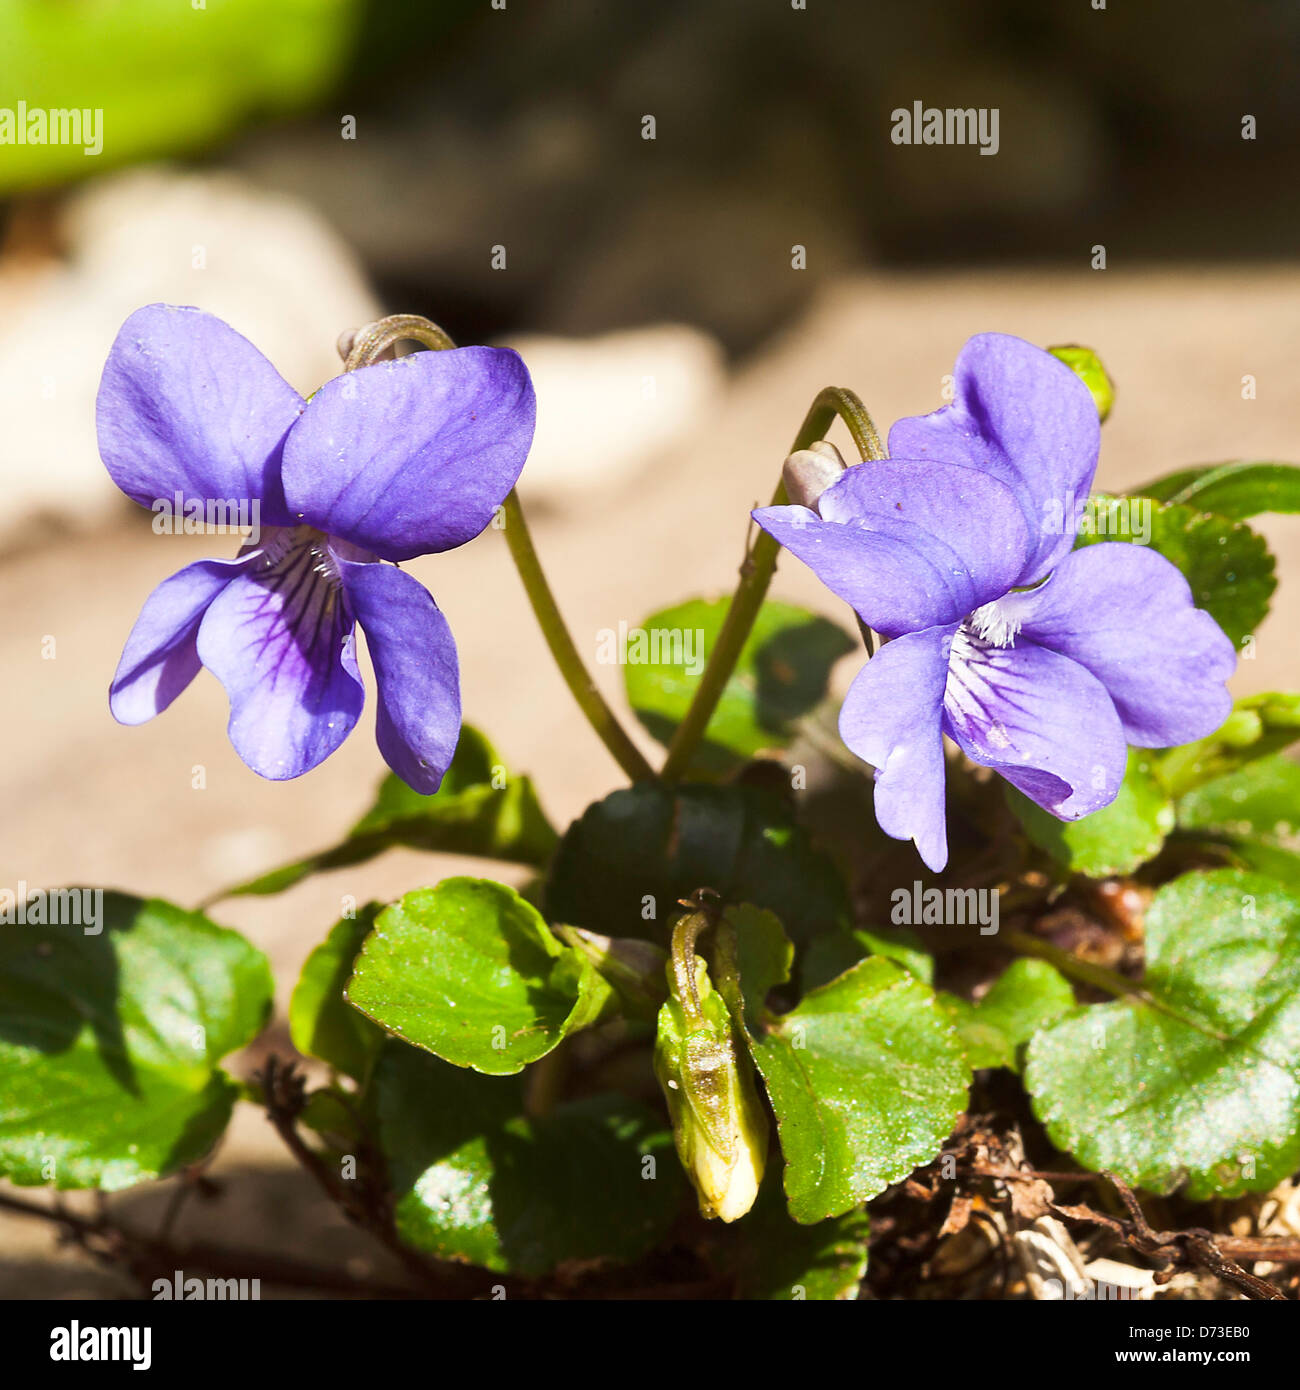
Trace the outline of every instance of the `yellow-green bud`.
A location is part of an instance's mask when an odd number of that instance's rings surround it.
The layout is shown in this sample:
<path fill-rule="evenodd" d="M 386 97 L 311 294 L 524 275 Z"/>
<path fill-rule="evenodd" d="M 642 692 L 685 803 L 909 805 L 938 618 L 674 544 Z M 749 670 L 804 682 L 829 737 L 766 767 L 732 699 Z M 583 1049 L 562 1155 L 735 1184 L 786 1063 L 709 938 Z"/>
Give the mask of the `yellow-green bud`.
<path fill-rule="evenodd" d="M 702 1215 L 731 1222 L 747 1213 L 756 1199 L 765 1164 L 768 1138 L 767 1117 L 756 1092 L 749 1060 L 738 1048 L 732 1022 L 724 1001 L 712 987 L 704 960 L 690 953 L 692 973 L 687 975 L 674 938 L 674 958 L 667 969 L 671 996 L 660 1010 L 654 1060 L 655 1070 L 668 1103 L 678 1155 L 697 1192 Z"/>
<path fill-rule="evenodd" d="M 1072 344 L 1049 347 L 1048 352 L 1068 366 L 1079 376 L 1092 395 L 1098 411 L 1100 422 L 1105 422 L 1113 407 L 1115 390 L 1113 382 L 1096 353 L 1090 348 Z"/>

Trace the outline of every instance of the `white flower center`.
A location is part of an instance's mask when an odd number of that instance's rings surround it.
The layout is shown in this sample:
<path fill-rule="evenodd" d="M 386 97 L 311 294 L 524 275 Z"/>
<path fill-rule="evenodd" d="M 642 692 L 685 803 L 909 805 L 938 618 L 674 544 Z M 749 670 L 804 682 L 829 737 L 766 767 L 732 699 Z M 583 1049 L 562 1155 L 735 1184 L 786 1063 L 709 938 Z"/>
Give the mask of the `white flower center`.
<path fill-rule="evenodd" d="M 978 608 L 966 618 L 962 628 L 979 640 L 992 646 L 1002 648 L 1012 646 L 1021 626 L 1020 620 L 1009 615 L 1000 607 L 998 601 L 993 601 Z"/>
<path fill-rule="evenodd" d="M 263 571 L 298 571 L 305 563 L 334 591 L 341 587 L 341 576 L 334 553 L 324 533 L 307 526 L 267 528 L 260 547 L 264 555 Z"/>

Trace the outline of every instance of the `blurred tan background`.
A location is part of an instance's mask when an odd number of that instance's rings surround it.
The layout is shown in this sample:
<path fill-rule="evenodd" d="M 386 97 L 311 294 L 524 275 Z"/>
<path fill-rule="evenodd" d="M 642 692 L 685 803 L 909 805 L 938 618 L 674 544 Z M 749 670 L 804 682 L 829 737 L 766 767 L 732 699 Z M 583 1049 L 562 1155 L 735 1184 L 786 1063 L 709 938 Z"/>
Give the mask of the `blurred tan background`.
<path fill-rule="evenodd" d="M 0 886 L 96 883 L 193 904 L 220 886 L 333 842 L 357 819 L 382 771 L 370 709 L 340 753 L 297 783 L 265 783 L 242 766 L 225 740 L 226 698 L 206 672 L 162 718 L 134 730 L 113 723 L 105 694 L 125 636 L 150 589 L 196 557 L 233 551 L 228 538 L 163 538 L 110 485 L 94 450 L 93 396 L 111 337 L 132 308 L 156 300 L 205 306 L 249 336 L 303 392 L 337 372 L 336 335 L 384 311 L 424 312 L 461 340 L 520 345 L 539 384 L 539 443 L 520 486 L 538 547 L 580 649 L 594 666 L 597 631 L 733 583 L 751 506 L 766 500 L 809 401 L 827 383 L 858 390 L 879 424 L 937 407 L 942 379 L 967 336 L 988 329 L 1096 347 L 1118 385 L 1118 404 L 1104 431 L 1099 486 L 1121 490 L 1189 463 L 1300 456 L 1300 267 L 1295 260 L 1298 18 L 1280 4 L 1231 20 L 1216 6 L 1153 4 L 1143 16 L 1076 5 L 915 3 L 904 11 L 814 0 L 810 10 L 753 14 L 737 0 L 627 8 L 454 5 L 398 19 L 399 6 L 263 4 L 276 43 L 316 37 L 291 74 L 270 62 L 235 73 L 247 6 L 211 0 L 205 16 L 109 5 L 110 29 L 64 35 L 26 3 L 1 8 L 1 103 L 104 105 L 105 151 L 98 159 L 0 146 L 0 487 Z M 489 733 L 512 769 L 532 773 L 557 827 L 621 781 L 618 770 L 576 713 L 535 629 L 500 534 L 490 531 L 457 553 L 413 562 L 457 633 L 466 717 Z M 397 852 L 273 898 L 230 901 L 213 912 L 269 951 L 285 1001 L 302 959 L 337 916 L 342 895 L 384 898 L 481 864 Z M 1260 521 L 1277 552 L 1280 590 L 1237 693 L 1295 684 L 1300 595 L 1300 518 Z M 910 103 L 1001 108 L 1000 153 L 891 146 L 889 110 Z M 0 1219 L 0 1291 L 89 1289 L 98 1277 L 47 1266 L 47 1232 Z M 346 1242 L 333 1219 L 268 1186 L 237 1221 L 265 1239 Z M 42 53 L 117 43 L 117 87 L 54 90 Z M 268 1127 L 252 1112 L 237 1119 L 217 1170 L 280 1163 Z M 846 619 L 798 562 L 783 561 L 774 592 Z M 183 75 L 194 64 L 192 119 L 168 121 L 159 72 Z M 595 666 L 596 677 L 620 709 L 620 671 Z M 217 32 L 226 75 L 202 86 Z M 1241 139 L 1243 113 L 1258 117 L 1256 140 Z M 657 115 L 655 141 L 641 139 L 643 115 Z"/>

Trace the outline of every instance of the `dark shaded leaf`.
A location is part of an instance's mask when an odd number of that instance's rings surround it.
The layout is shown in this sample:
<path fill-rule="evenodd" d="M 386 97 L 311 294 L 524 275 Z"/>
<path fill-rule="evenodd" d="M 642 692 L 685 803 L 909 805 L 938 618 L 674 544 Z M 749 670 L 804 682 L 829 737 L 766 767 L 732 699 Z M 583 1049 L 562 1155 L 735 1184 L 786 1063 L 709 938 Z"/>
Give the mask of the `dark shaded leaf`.
<path fill-rule="evenodd" d="M 612 936 L 640 935 L 661 941 L 677 901 L 700 887 L 712 887 L 728 902 L 751 902 L 778 912 L 797 941 L 847 925 L 847 895 L 830 861 L 814 849 L 781 800 L 750 787 L 686 785 L 673 788 L 644 784 L 616 792 L 594 804 L 568 829 L 554 859 L 546 899 L 548 917 Z"/>
<path fill-rule="evenodd" d="M 225 1129 L 238 1088 L 217 1065 L 222 1057 L 252 1041 L 269 1016 L 273 984 L 266 958 L 237 933 L 166 902 L 105 891 L 100 934 L 87 935 L 80 926 L 7 926 L 0 929 L 0 1171 L 18 1184 L 116 1189 L 173 1172 L 205 1155 Z"/>
<path fill-rule="evenodd" d="M 608 1094 L 559 1106 L 543 1120 L 526 1119 L 519 1078 L 490 1078 L 448 1064 L 391 1040 L 377 1062 L 375 1080 L 380 1137 L 395 1194 L 397 1230 L 405 1243 L 442 1259 L 464 1259 L 491 1270 L 541 1276 L 565 1260 L 632 1260 L 660 1241 L 681 1209 L 687 1189 L 674 1155 L 671 1135 L 657 1115 L 617 1095 Z"/>

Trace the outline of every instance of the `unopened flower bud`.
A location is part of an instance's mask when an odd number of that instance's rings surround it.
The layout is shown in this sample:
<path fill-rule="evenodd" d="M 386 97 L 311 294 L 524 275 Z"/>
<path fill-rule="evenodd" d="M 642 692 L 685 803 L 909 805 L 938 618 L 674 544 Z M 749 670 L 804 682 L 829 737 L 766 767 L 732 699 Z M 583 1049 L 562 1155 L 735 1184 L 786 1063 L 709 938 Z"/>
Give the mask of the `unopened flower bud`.
<path fill-rule="evenodd" d="M 783 478 L 789 502 L 816 510 L 818 501 L 822 493 L 841 476 L 846 466 L 838 449 L 828 441 L 820 440 L 810 447 L 791 454 L 783 464 Z"/>
<path fill-rule="evenodd" d="M 1097 354 L 1090 348 L 1072 344 L 1049 347 L 1049 353 L 1072 369 L 1092 394 L 1101 422 L 1105 422 L 1113 406 L 1115 395 L 1114 384 Z"/>
<path fill-rule="evenodd" d="M 731 1222 L 746 1214 L 755 1202 L 764 1170 L 768 1138 L 767 1118 L 757 1095 L 748 1058 L 739 1051 L 730 1015 L 722 997 L 712 987 L 705 962 L 693 954 L 693 933 L 686 932 L 685 940 L 675 931 L 673 956 L 668 969 L 670 997 L 660 1010 L 654 1060 L 655 1071 L 667 1099 L 678 1156 L 698 1195 L 702 1215 Z"/>

